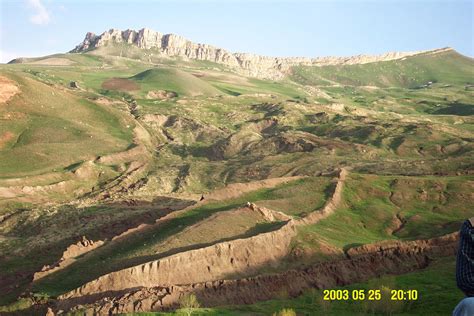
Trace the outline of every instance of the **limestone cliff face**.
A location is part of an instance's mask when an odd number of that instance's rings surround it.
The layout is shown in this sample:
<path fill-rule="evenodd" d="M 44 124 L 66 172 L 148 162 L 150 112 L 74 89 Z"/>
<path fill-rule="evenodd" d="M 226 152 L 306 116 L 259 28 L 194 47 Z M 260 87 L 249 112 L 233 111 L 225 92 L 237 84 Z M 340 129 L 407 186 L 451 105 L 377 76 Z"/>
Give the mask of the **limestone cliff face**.
<path fill-rule="evenodd" d="M 409 53 L 398 52 L 375 56 L 361 55 L 349 57 L 320 57 L 316 58 L 294 57 L 271 57 L 245 53 L 234 53 L 205 44 L 196 43 L 192 42 L 181 36 L 173 34 L 164 34 L 145 28 L 138 31 L 132 30 L 121 31 L 116 29 L 112 29 L 99 35 L 91 33 L 87 33 L 84 41 L 73 49 L 70 53 L 77 53 L 84 52 L 115 43 L 123 43 L 133 45 L 141 49 L 148 50 L 152 49 L 157 50 L 160 55 L 171 57 L 180 57 L 197 60 L 204 60 L 226 65 L 240 73 L 249 76 L 261 78 L 276 79 L 282 78 L 293 66 L 300 65 L 313 65 L 313 66 L 359 64 L 397 59 L 399 59 L 421 53 L 422 52 L 407 52 Z M 445 50 L 450 48 L 439 50 L 440 51 Z"/>

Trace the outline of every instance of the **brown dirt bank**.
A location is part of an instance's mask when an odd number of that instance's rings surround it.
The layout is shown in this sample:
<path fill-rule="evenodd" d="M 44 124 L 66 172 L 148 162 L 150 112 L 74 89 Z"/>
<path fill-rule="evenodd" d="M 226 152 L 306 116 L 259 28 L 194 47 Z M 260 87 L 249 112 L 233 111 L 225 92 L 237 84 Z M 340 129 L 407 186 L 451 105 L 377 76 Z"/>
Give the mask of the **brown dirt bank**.
<path fill-rule="evenodd" d="M 82 297 L 86 299 L 92 296 L 97 297 L 111 291 L 122 291 L 134 288 L 196 283 L 222 279 L 234 274 L 248 271 L 277 261 L 287 254 L 291 238 L 296 234 L 293 221 L 289 221 L 280 229 L 248 238 L 218 243 L 211 246 L 179 253 L 165 258 L 107 274 L 87 283 L 82 286 L 59 297 L 61 300 Z M 273 245 L 269 250 L 268 245 Z M 261 251 L 265 248 L 269 251 Z"/>
<path fill-rule="evenodd" d="M 134 81 L 122 78 L 110 78 L 112 79 L 108 79 L 102 83 L 101 87 L 104 89 L 110 90 L 129 91 L 139 90 L 140 88 L 137 83 L 134 82 Z"/>
<path fill-rule="evenodd" d="M 0 76 L 0 104 L 5 102 L 7 101 L 16 94 L 20 92 L 19 88 L 18 87 L 15 83 L 15 82 L 3 76 Z"/>
<path fill-rule="evenodd" d="M 289 253 L 291 240 L 296 235 L 295 224 L 313 223 L 331 214 L 335 209 L 340 201 L 343 184 L 346 177 L 347 171 L 343 168 L 339 173 L 339 177 L 333 195 L 322 211 L 314 212 L 322 215 L 300 221 L 288 220 L 286 224 L 277 230 L 243 239 L 239 239 L 218 243 L 214 245 L 198 249 L 182 252 L 171 256 L 107 274 L 100 277 L 74 290 L 62 295 L 59 299 L 65 299 L 92 295 L 96 297 L 111 291 L 122 291 L 140 287 L 150 287 L 168 285 L 189 284 L 223 279 L 241 273 L 250 273 L 259 267 L 279 261 Z M 260 181 L 252 184 L 235 184 L 225 188 L 213 197 L 222 198 L 231 196 L 238 193 L 266 186 L 272 186 L 278 183 L 285 182 L 288 178 L 278 178 Z M 271 215 L 272 219 L 281 215 L 265 208 L 266 215 Z M 271 249 L 267 245 L 272 245 Z"/>
<path fill-rule="evenodd" d="M 15 137 L 15 136 L 16 135 L 9 131 L 7 131 L 2 134 L 0 134 L 0 150 L 9 142 Z"/>
<path fill-rule="evenodd" d="M 342 260 L 317 264 L 304 269 L 290 270 L 279 274 L 267 275 L 235 280 L 221 280 L 178 286 L 143 287 L 121 292 L 110 292 L 107 297 L 96 300 L 93 296 L 71 298 L 58 301 L 55 309 L 70 310 L 82 310 L 91 315 L 104 315 L 129 312 L 156 311 L 168 310 L 176 307 L 180 297 L 187 293 L 193 292 L 204 306 L 213 306 L 237 304 L 249 304 L 277 297 L 282 290 L 287 291 L 290 297 L 295 297 L 300 295 L 306 290 L 311 288 L 324 289 L 363 281 L 386 274 L 402 274 L 427 267 L 434 258 L 452 256 L 456 253 L 458 233 L 454 233 L 445 236 L 431 239 L 406 242 L 386 243 L 367 245 L 351 249 L 350 258 Z M 81 305 L 88 301 L 89 305 Z"/>
<path fill-rule="evenodd" d="M 43 266 L 42 270 L 35 273 L 33 277 L 33 281 L 38 280 L 50 274 L 62 269 L 71 264 L 75 261 L 75 258 L 97 248 L 104 244 L 104 241 L 99 240 L 95 242 L 91 240 L 88 240 L 84 235 L 81 240 L 71 245 L 64 251 L 62 256 L 58 262 L 52 265 L 47 265 Z"/>

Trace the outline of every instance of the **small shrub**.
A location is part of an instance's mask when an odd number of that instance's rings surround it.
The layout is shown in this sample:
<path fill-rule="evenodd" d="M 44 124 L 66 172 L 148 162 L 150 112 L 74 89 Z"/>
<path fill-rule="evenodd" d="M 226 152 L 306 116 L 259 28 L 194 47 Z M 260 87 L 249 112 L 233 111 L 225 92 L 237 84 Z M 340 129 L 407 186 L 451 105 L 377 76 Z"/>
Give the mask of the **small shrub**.
<path fill-rule="evenodd" d="M 276 313 L 273 313 L 273 316 L 296 316 L 296 312 L 294 310 L 290 309 L 283 309 Z"/>
<path fill-rule="evenodd" d="M 196 296 L 193 294 L 185 294 L 180 300 L 180 311 L 184 313 L 189 316 L 197 309 L 201 307 L 198 301 Z"/>

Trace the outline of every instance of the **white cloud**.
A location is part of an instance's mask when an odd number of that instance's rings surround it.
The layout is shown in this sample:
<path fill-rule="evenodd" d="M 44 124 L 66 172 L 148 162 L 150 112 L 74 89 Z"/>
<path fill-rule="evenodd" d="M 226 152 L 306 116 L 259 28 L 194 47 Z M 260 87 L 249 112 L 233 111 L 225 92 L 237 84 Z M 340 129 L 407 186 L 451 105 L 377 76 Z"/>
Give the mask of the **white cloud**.
<path fill-rule="evenodd" d="M 41 25 L 45 25 L 49 23 L 51 19 L 51 18 L 50 14 L 46 8 L 41 2 L 41 0 L 28 0 L 27 2 L 29 6 L 33 11 L 34 9 L 34 13 L 30 18 L 30 22 L 34 24 Z"/>

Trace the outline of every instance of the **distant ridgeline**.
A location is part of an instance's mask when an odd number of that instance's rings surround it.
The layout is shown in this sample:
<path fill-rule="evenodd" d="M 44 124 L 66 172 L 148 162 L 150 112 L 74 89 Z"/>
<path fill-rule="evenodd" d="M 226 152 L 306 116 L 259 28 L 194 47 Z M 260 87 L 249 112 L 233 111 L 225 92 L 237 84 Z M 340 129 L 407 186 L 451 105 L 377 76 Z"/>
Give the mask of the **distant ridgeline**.
<path fill-rule="evenodd" d="M 453 50 L 449 48 L 444 48 L 431 51 L 415 52 L 393 52 L 375 56 L 363 55 L 348 57 L 319 57 L 315 58 L 299 57 L 273 57 L 244 53 L 234 53 L 206 44 L 194 43 L 181 36 L 173 34 L 163 34 L 143 27 L 140 31 L 130 30 L 123 31 L 112 29 L 101 34 L 87 33 L 84 41 L 73 49 L 70 53 L 79 53 L 94 50 L 108 46 L 119 45 L 129 45 L 144 50 L 148 50 L 149 56 L 180 57 L 187 59 L 209 61 L 225 65 L 244 75 L 261 78 L 272 79 L 279 79 L 288 74 L 293 66 L 312 66 L 345 65 L 363 64 L 367 63 L 400 59 L 418 54 L 435 53 Z M 128 54 L 122 49 L 114 53 L 121 55 Z"/>

